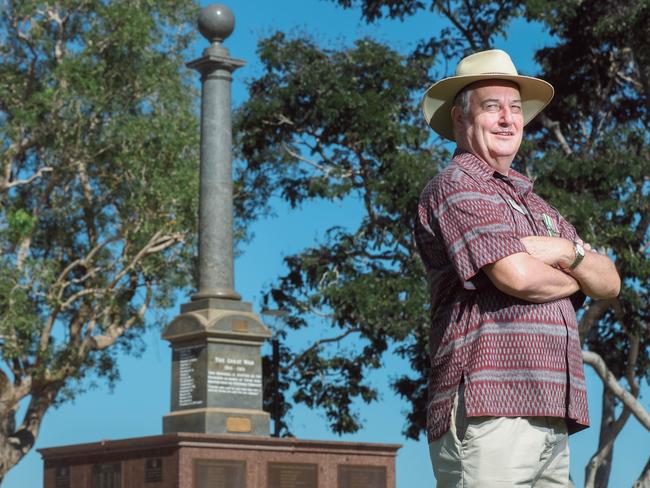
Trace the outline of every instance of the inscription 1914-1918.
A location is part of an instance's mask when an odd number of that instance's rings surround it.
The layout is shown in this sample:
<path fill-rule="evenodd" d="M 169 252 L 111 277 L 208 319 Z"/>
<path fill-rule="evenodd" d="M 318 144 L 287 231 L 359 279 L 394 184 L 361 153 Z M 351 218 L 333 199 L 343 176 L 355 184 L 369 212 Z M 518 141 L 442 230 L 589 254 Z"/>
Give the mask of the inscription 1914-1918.
<path fill-rule="evenodd" d="M 262 392 L 262 378 L 255 360 L 250 358 L 240 357 L 229 357 L 221 355 L 215 355 L 208 373 L 208 393 L 253 396 L 260 396 Z"/>

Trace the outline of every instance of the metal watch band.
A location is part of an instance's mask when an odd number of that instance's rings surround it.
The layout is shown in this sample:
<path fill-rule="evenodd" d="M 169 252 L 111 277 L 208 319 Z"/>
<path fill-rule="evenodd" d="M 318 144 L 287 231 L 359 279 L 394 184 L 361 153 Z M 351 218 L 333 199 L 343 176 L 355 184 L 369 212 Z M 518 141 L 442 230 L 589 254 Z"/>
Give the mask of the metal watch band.
<path fill-rule="evenodd" d="M 576 268 L 582 261 L 584 259 L 585 253 L 583 246 L 577 242 L 574 242 L 574 246 L 575 258 L 574 262 L 571 264 L 570 269 L 572 270 Z"/>

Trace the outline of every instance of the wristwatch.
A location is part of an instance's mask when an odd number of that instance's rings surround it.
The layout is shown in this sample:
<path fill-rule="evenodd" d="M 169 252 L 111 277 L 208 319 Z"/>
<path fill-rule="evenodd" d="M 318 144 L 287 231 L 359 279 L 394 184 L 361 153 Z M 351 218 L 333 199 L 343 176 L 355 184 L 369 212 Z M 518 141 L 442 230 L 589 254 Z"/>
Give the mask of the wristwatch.
<path fill-rule="evenodd" d="M 574 242 L 574 246 L 575 258 L 573 262 L 570 267 L 571 270 L 575 269 L 582 261 L 583 260 L 585 256 L 585 252 L 583 246 L 579 243 L 575 241 Z"/>

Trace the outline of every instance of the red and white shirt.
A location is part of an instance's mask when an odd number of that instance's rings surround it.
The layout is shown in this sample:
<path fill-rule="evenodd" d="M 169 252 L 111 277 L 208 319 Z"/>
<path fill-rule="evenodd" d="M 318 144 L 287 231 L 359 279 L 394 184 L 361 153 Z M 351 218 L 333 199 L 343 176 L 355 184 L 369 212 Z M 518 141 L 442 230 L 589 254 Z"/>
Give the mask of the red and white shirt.
<path fill-rule="evenodd" d="M 429 442 L 441 437 L 449 428 L 453 401 L 462 380 L 465 384 L 465 405 L 468 416 L 548 416 L 565 418 L 571 434 L 588 427 L 588 410 L 582 358 L 575 312 L 571 300 L 567 298 L 539 304 L 522 300 L 499 291 L 482 271 L 482 267 L 519 252 L 526 252 L 519 238 L 534 235 L 556 235 L 571 240 L 578 238 L 575 229 L 552 207 L 533 192 L 531 181 L 511 168 L 506 178 L 471 153 L 457 150 L 450 165 L 432 179 L 421 194 L 415 235 L 417 244 L 430 278 L 432 323 L 430 335 L 431 374 L 429 380 L 429 402 L 427 410 L 427 425 Z"/>

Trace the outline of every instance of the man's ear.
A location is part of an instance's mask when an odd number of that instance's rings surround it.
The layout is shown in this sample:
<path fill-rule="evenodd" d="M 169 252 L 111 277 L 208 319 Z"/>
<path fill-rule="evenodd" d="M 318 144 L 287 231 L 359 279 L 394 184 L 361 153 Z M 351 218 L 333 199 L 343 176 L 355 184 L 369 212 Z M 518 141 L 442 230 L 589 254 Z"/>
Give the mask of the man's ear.
<path fill-rule="evenodd" d="M 455 105 L 454 105 L 451 110 L 451 118 L 454 125 L 458 123 L 458 124 L 462 121 L 463 115 L 459 107 Z"/>
<path fill-rule="evenodd" d="M 459 107 L 454 105 L 452 108 L 450 113 L 454 132 L 459 129 L 462 125 L 463 121 L 463 114 L 460 108 Z"/>

